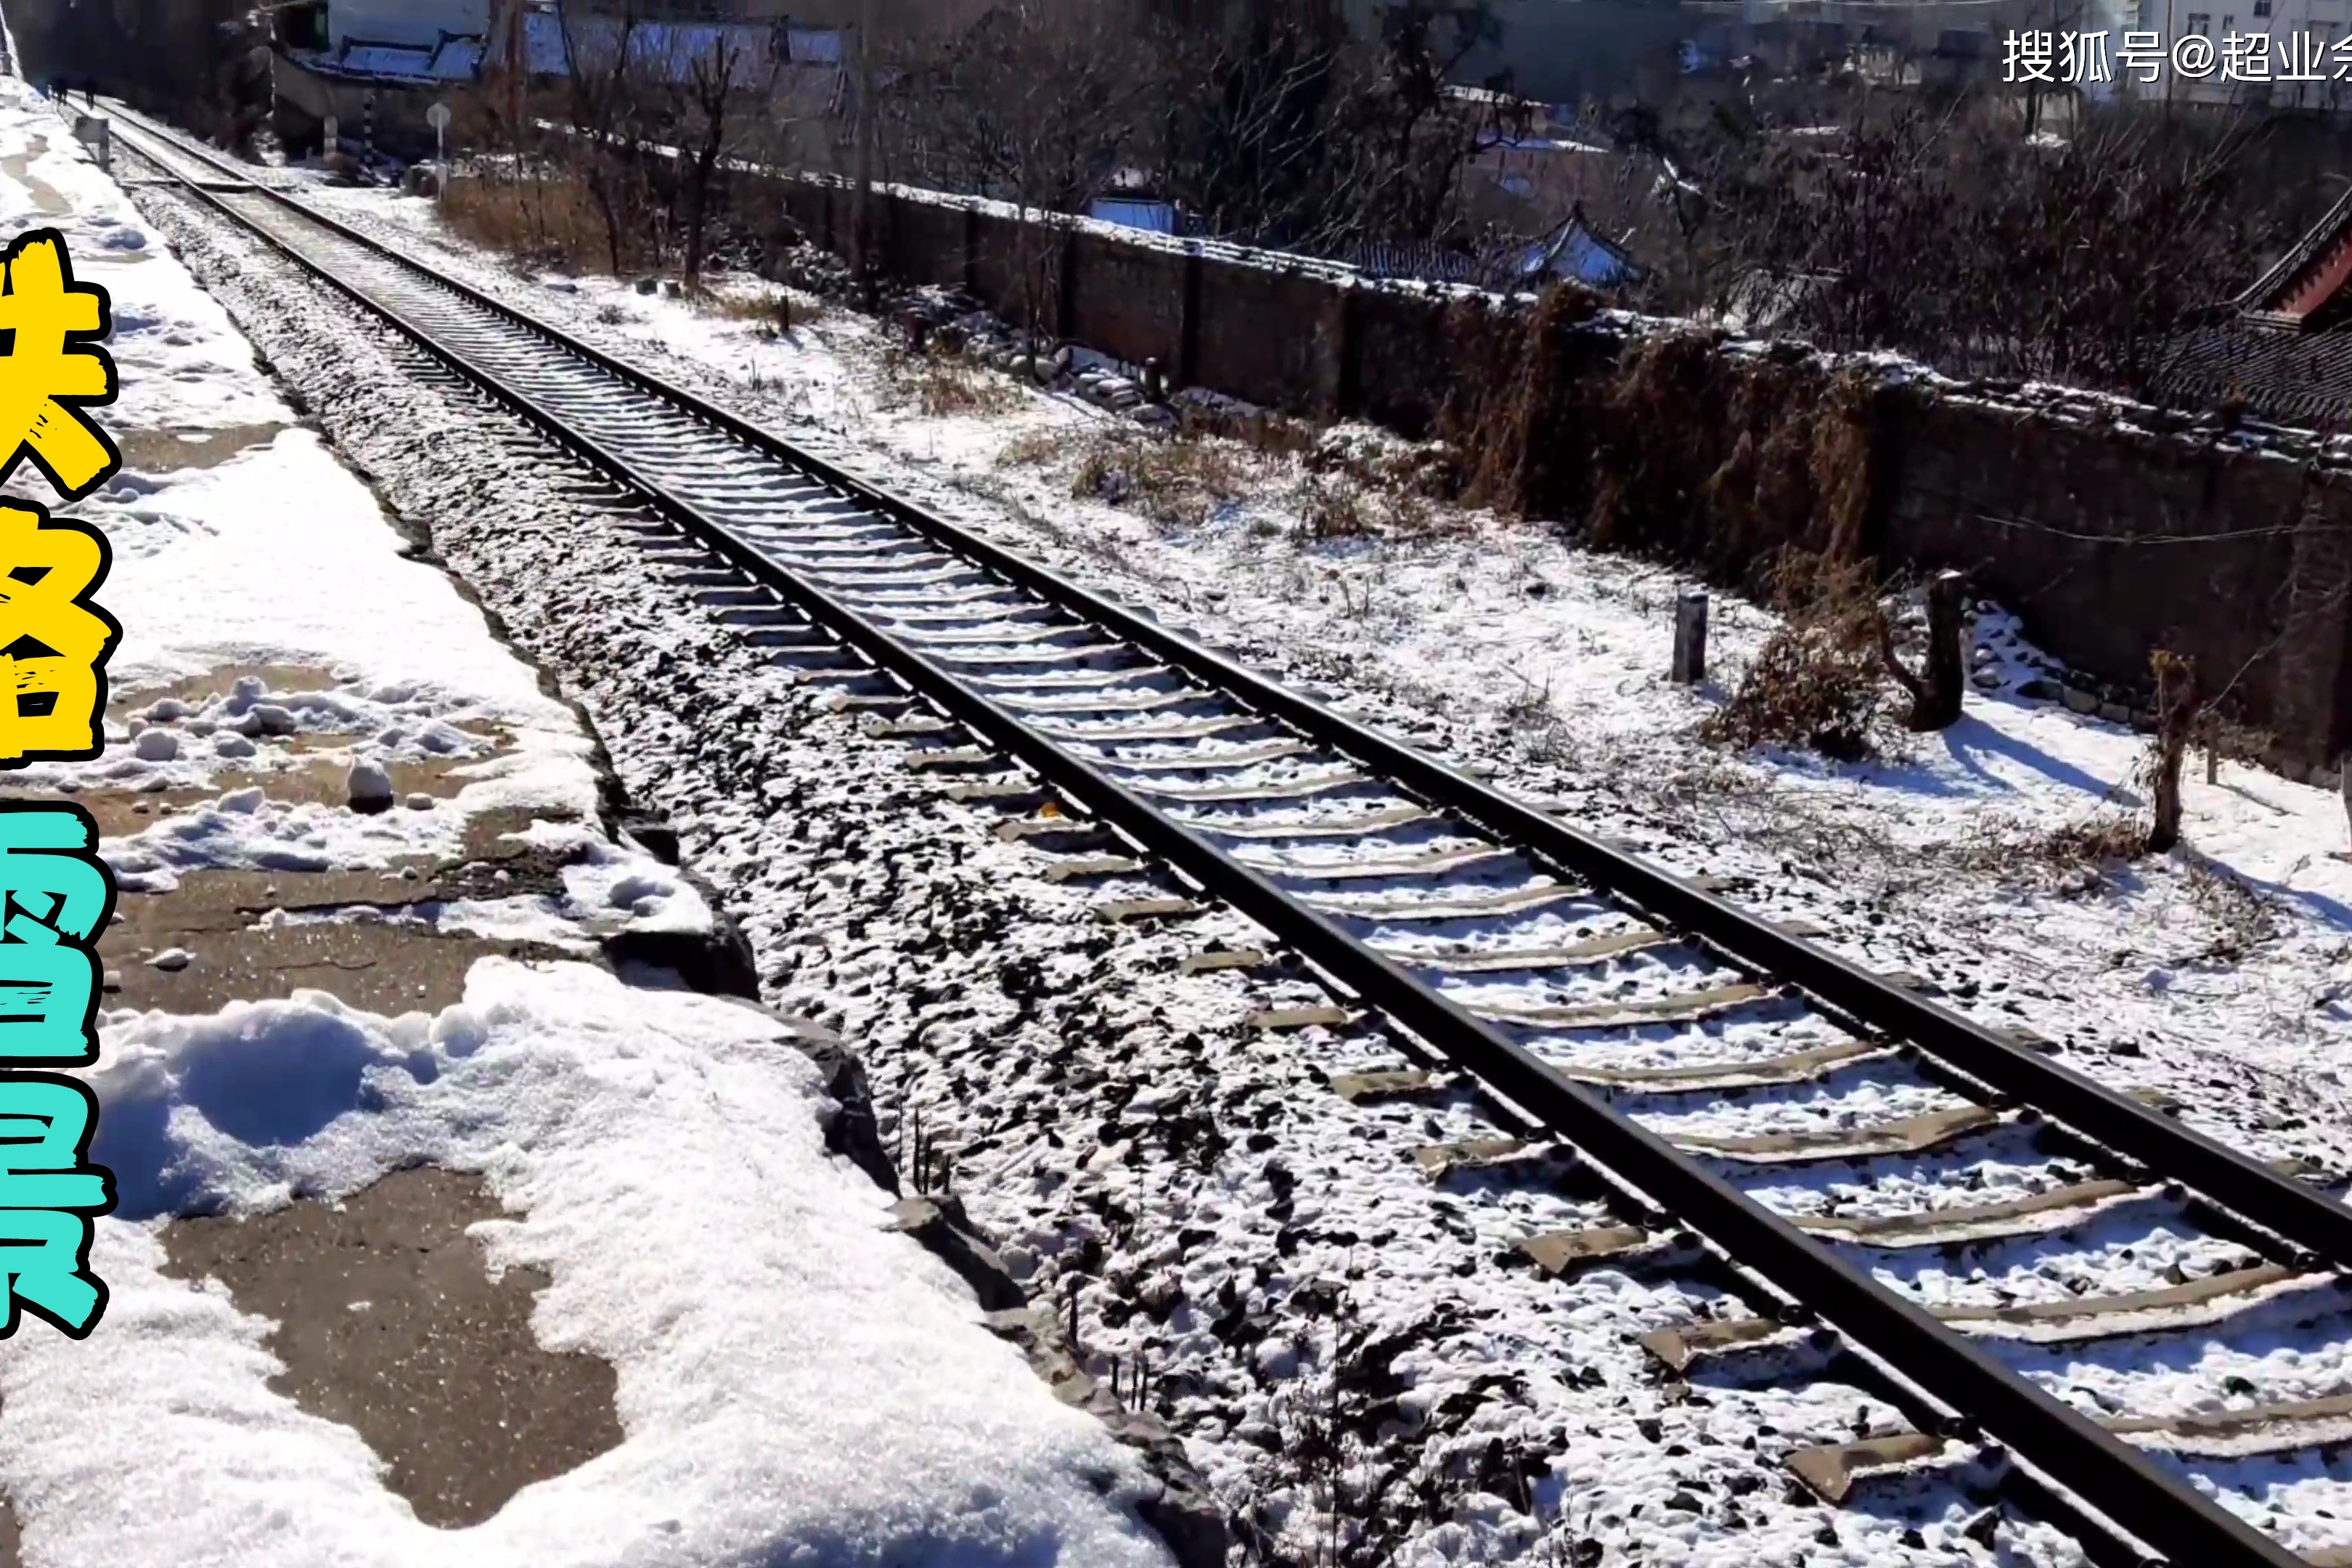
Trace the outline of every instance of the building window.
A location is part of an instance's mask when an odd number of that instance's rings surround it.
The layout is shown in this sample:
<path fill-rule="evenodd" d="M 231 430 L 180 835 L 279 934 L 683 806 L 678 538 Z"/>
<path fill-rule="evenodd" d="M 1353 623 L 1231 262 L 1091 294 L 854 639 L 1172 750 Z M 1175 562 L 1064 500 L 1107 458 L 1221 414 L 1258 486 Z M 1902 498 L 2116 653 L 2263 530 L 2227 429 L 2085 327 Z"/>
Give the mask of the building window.
<path fill-rule="evenodd" d="M 2253 0 L 2252 14 L 2256 18 L 2266 18 L 2272 16 L 2272 0 Z"/>
<path fill-rule="evenodd" d="M 2187 19 L 2187 32 L 2191 35 L 2210 37 L 2210 13 L 2189 13 Z"/>

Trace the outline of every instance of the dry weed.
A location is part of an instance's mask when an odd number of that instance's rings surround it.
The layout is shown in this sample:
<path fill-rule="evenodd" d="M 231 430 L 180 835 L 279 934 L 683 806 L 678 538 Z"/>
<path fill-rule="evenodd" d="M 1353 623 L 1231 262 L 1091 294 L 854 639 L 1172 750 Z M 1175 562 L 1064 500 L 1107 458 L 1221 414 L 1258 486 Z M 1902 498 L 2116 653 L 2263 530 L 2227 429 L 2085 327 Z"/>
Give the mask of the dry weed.
<path fill-rule="evenodd" d="M 2147 826 L 2133 814 L 2103 808 L 2084 819 L 2045 831 L 2024 829 L 2011 822 L 1978 826 L 1967 839 L 1933 853 L 1931 858 L 1961 872 L 1990 876 L 2006 884 L 2076 896 L 2113 891 L 2112 873 L 2140 859 L 2146 853 Z"/>
<path fill-rule="evenodd" d="M 1461 455 L 1451 444 L 1437 440 L 1413 442 L 1372 426 L 1347 425 L 1326 430 L 1302 461 L 1311 473 L 1344 476 L 1366 490 L 1423 500 L 1453 499 L 1462 489 Z"/>
<path fill-rule="evenodd" d="M 1017 390 L 1003 378 L 954 354 L 913 351 L 893 344 L 883 351 L 877 363 L 888 406 L 902 406 L 911 401 L 925 416 L 990 416 L 1006 413 L 1019 405 Z"/>
<path fill-rule="evenodd" d="M 1483 301 L 1465 300 L 1448 311 L 1445 329 L 1456 370 L 1437 426 L 1449 443 L 1455 489 L 1474 501 L 1521 515 L 1581 513 L 1592 427 L 1592 338 L 1578 331 L 1598 309 L 1594 296 L 1578 287 L 1558 286 L 1547 289 L 1531 311 L 1489 310 Z"/>
<path fill-rule="evenodd" d="M 1458 513 L 1442 516 L 1429 498 L 1416 489 L 1384 489 L 1366 484 L 1348 472 L 1309 473 L 1299 484 L 1295 500 L 1300 516 L 1296 537 L 1313 542 L 1377 536 L 1395 540 L 1424 539 L 1464 530 Z"/>
<path fill-rule="evenodd" d="M 1077 499 L 1098 500 L 1116 505 L 1133 504 L 1155 523 L 1170 528 L 1200 526 L 1218 506 L 1244 497 L 1258 477 L 1243 448 L 1233 443 L 1208 437 L 1156 438 L 1119 429 L 1098 437 L 1084 451 L 1072 479 L 1071 492 Z"/>
<path fill-rule="evenodd" d="M 459 177 L 451 181 L 440 202 L 440 219 L 458 234 L 488 248 L 511 255 L 526 265 L 575 271 L 605 270 L 611 260 L 605 227 L 584 182 L 567 173 L 546 178 Z"/>
<path fill-rule="evenodd" d="M 797 310 L 789 295 L 782 292 L 744 294 L 702 290 L 691 296 L 696 308 L 702 313 L 750 324 L 757 336 L 771 341 L 788 335 L 798 321 L 816 313 L 805 308 Z"/>
<path fill-rule="evenodd" d="M 995 459 L 996 466 L 1001 468 L 1042 466 L 1060 457 L 1067 446 L 1066 438 L 1061 432 L 1051 430 L 1037 430 L 1013 437 L 1001 448 Z"/>
<path fill-rule="evenodd" d="M 1301 485 L 1298 531 L 1303 538 L 1318 542 L 1361 537 L 1370 531 L 1366 494 L 1361 485 L 1347 476 L 1311 476 Z"/>
<path fill-rule="evenodd" d="M 1864 567 L 1791 553 L 1774 573 L 1775 595 L 1786 617 L 1759 649 L 1732 698 L 1701 729 L 1706 740 L 1742 749 L 1766 745 L 1802 746 L 1836 760 L 1855 762 L 1876 753 L 1889 689 L 1880 653 L 1886 617 Z"/>
<path fill-rule="evenodd" d="M 2192 906 L 2214 927 L 2215 934 L 2201 957 L 2235 961 L 2278 935 L 2275 908 L 2270 897 L 2227 868 L 2200 857 L 2189 859 L 2187 868 L 2187 888 Z"/>

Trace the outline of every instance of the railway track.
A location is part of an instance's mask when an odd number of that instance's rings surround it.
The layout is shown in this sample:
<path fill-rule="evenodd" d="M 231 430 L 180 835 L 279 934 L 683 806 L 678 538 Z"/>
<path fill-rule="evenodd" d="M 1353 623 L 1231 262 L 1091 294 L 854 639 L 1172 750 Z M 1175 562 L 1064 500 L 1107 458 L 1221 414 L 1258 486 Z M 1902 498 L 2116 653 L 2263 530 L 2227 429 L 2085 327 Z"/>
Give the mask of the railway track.
<path fill-rule="evenodd" d="M 1425 1170 L 1530 1168 L 1549 1143 L 1572 1148 L 1599 1190 L 1553 1205 L 1523 1249 L 1546 1272 L 1653 1267 L 1725 1279 L 1744 1307 L 1648 1335 L 1648 1353 L 1678 1378 L 1851 1381 L 1896 1403 L 1913 1428 L 1791 1454 L 1795 1476 L 1829 1501 L 1852 1498 L 1875 1474 L 2003 1456 L 2008 1470 L 2099 1552 L 2251 1563 L 2352 1563 L 2352 1542 L 2291 1543 L 2249 1521 L 2264 1505 L 2229 1479 L 2259 1457 L 2308 1455 L 2352 1440 L 2352 1388 L 2313 1395 L 2306 1377 L 2252 1378 L 2293 1347 L 2352 1345 L 2352 1212 L 2305 1182 L 2189 1130 L 2163 1109 L 2105 1088 L 1920 994 L 1297 694 L 411 259 L 132 116 L 120 117 L 116 142 L 176 195 L 264 239 L 622 486 L 647 512 L 633 529 L 651 568 L 668 570 L 800 679 L 827 685 L 966 798 L 1004 807 L 1003 834 L 1045 854 L 1052 879 L 1101 889 L 1104 919 L 1177 918 L 1214 899 L 1262 926 L 1270 950 L 1202 952 L 1196 965 L 1252 970 L 1286 949 L 1315 967 L 1331 1001 L 1263 1009 L 1259 1027 L 1333 1031 L 1332 1089 L 1372 1117 L 1440 1110 L 1446 1138 L 1419 1151 Z M 2150 1356 L 2163 1375 L 2138 1375 L 2132 1347 L 2221 1346 L 2211 1357 Z"/>

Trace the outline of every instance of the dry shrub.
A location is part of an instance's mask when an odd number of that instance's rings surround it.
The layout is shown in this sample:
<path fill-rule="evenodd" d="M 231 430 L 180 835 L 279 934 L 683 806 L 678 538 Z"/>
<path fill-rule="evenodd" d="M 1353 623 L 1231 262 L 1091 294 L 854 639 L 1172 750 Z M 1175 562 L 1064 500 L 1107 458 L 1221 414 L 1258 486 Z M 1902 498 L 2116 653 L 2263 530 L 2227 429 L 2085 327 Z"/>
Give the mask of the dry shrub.
<path fill-rule="evenodd" d="M 1067 445 L 1066 437 L 1059 430 L 1045 429 L 1034 431 L 1014 437 L 1001 448 L 995 459 L 997 467 L 1038 466 L 1050 462 L 1063 454 Z"/>
<path fill-rule="evenodd" d="M 1412 441 L 1376 426 L 1358 424 L 1336 426 L 1321 433 L 1312 449 L 1303 455 L 1304 467 L 1312 473 L 1345 476 L 1362 488 L 1393 495 L 1441 500 L 1458 496 L 1463 487 L 1460 453 L 1444 441 Z"/>
<path fill-rule="evenodd" d="M 1522 515 L 1540 512 L 1570 515 L 1580 510 L 1586 493 L 1593 374 L 1605 341 L 1579 331 L 1599 310 L 1596 298 L 1582 289 L 1560 284 L 1547 289 L 1531 310 L 1490 307 L 1484 299 L 1467 299 L 1449 310 L 1444 324 L 1455 379 L 1438 417 L 1438 434 L 1459 455 L 1457 472 L 1460 493 L 1475 503 Z"/>
<path fill-rule="evenodd" d="M 1726 458 L 1720 444 L 1727 421 L 1728 369 L 1716 337 L 1698 333 L 1667 333 L 1641 339 L 1628 350 L 1601 397 L 1591 511 L 1593 542 L 1601 548 L 1652 549 L 1689 559 L 1706 559 L 1706 495 L 1701 488 Z"/>
<path fill-rule="evenodd" d="M 926 416 L 989 416 L 1008 412 L 1018 405 L 1017 390 L 1007 382 L 985 369 L 950 353 L 912 351 L 894 343 L 885 348 L 878 365 L 890 404 L 895 407 L 911 401 Z"/>
<path fill-rule="evenodd" d="M 1316 426 L 1265 408 L 1222 398 L 1202 399 L 1181 394 L 1173 404 L 1181 421 L 1181 435 L 1186 438 L 1221 438 L 1235 442 L 1261 455 L 1274 457 L 1313 452 L 1321 437 Z"/>
<path fill-rule="evenodd" d="M 2080 823 L 2070 824 L 2017 845 L 2016 853 L 2046 868 L 2064 874 L 2099 879 L 2108 868 L 2135 861 L 2146 851 L 2146 827 L 2132 816 L 2104 811 Z"/>
<path fill-rule="evenodd" d="M 1427 538 L 1443 531 L 1438 513 L 1426 497 L 1411 489 L 1386 489 L 1366 485 L 1348 473 L 1308 474 L 1300 481 L 1295 499 L 1299 519 L 1295 534 L 1303 541 L 1318 542 L 1378 535 L 1389 539 Z"/>
<path fill-rule="evenodd" d="M 795 310 L 790 297 L 782 292 L 721 293 L 705 289 L 691 296 L 697 309 L 706 314 L 751 324 L 756 335 L 771 340 L 789 334 L 795 323 Z"/>
<path fill-rule="evenodd" d="M 442 221 L 466 238 L 488 248 L 512 255 L 525 265 L 571 271 L 603 270 L 609 263 L 606 232 L 586 185 L 577 175 L 564 172 L 541 178 L 457 177 L 451 180 L 439 204 Z"/>
<path fill-rule="evenodd" d="M 2021 833 L 1998 827 L 1981 828 L 1954 851 L 1953 863 L 1958 868 L 2076 895 L 2105 889 L 2110 870 L 2138 860 L 2146 852 L 2146 826 L 2130 814 L 2103 809 L 2085 819 L 2043 832 Z"/>
<path fill-rule="evenodd" d="M 1449 521 L 1442 518 L 1432 502 L 1423 492 L 1413 489 L 1401 489 L 1385 496 L 1383 503 L 1386 513 L 1385 529 L 1391 537 L 1400 539 L 1423 539 L 1444 533 L 1466 531 L 1466 525 L 1457 517 Z"/>
<path fill-rule="evenodd" d="M 1188 437 L 1160 438 L 1118 429 L 1099 437 L 1085 450 L 1072 479 L 1071 491 L 1075 498 L 1103 500 L 1114 505 L 1132 504 L 1162 527 L 1195 527 L 1204 522 L 1217 506 L 1242 498 L 1258 478 L 1252 461 L 1236 444 L 1213 438 Z"/>
<path fill-rule="evenodd" d="M 1885 712 L 1888 684 L 1880 654 L 1885 618 L 1866 566 L 1791 552 L 1776 568 L 1772 578 L 1784 619 L 1752 660 L 1734 695 L 1701 729 L 1706 740 L 1743 749 L 1767 745 L 1801 746 L 1841 761 L 1857 761 L 1874 754 Z"/>
<path fill-rule="evenodd" d="M 1718 575 L 1744 579 L 1790 548 L 1845 561 L 1867 552 L 1871 509 L 1876 489 L 1876 441 L 1881 388 L 1866 369 L 1832 374 L 1801 347 L 1751 357 L 1727 354 L 1711 334 L 1671 333 L 1643 339 L 1627 352 L 1601 401 L 1591 513 L 1594 542 L 1601 547 L 1648 550 L 1702 563 Z"/>
<path fill-rule="evenodd" d="M 1018 404 L 1014 389 L 985 372 L 952 360 L 936 359 L 919 379 L 916 388 L 917 403 L 926 416 L 936 417 L 956 415 L 987 416 L 1007 412 Z"/>
<path fill-rule="evenodd" d="M 1370 531 L 1366 495 L 1361 486 L 1347 477 L 1310 476 L 1301 487 L 1299 532 L 1305 538 L 1315 541 L 1360 538 Z"/>
<path fill-rule="evenodd" d="M 2188 889 L 2192 905 L 2214 926 L 2216 934 L 2206 949 L 2206 956 L 2226 960 L 2238 959 L 2278 935 L 2275 907 L 2268 896 L 2223 866 L 2196 857 L 2188 866 Z"/>

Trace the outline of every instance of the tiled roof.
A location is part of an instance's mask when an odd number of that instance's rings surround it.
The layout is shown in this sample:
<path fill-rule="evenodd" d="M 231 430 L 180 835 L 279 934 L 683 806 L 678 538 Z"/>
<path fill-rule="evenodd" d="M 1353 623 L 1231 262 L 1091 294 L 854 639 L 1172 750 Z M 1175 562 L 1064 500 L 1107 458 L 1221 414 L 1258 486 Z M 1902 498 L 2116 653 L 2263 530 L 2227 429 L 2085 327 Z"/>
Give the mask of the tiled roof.
<path fill-rule="evenodd" d="M 2339 296 L 2352 272 L 2352 189 L 2348 192 L 2270 268 L 2233 302 L 2241 310 L 2303 322 Z"/>
<path fill-rule="evenodd" d="M 2158 392 L 2168 402 L 2210 406 L 2235 398 L 2257 417 L 2295 426 L 2352 429 L 2352 326 L 2308 331 L 2243 318 L 2196 330 L 2182 338 L 2158 377 Z"/>
<path fill-rule="evenodd" d="M 2352 192 L 2348 192 L 2281 258 L 2231 302 L 2234 313 L 2191 331 L 2177 341 L 2157 380 L 2156 393 L 2169 403 L 2210 406 L 2234 400 L 2257 417 L 2291 426 L 2352 430 Z"/>

